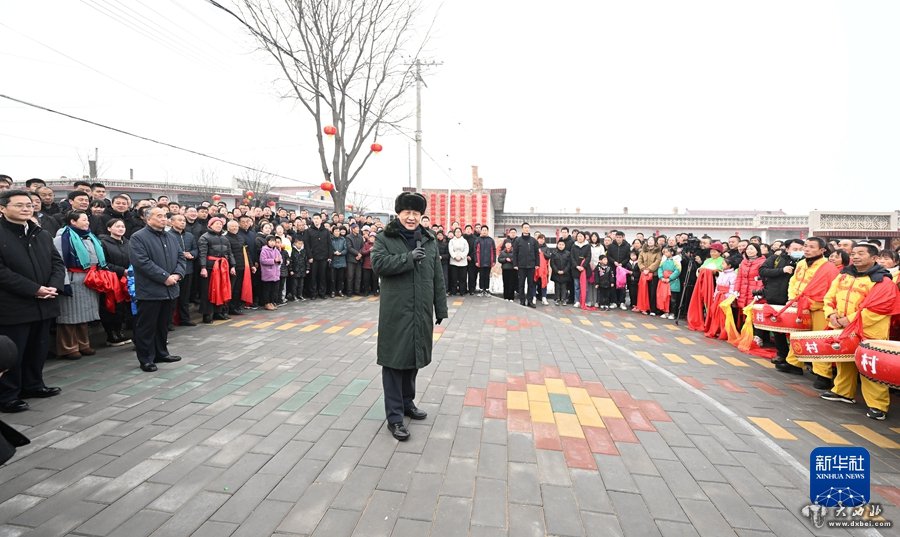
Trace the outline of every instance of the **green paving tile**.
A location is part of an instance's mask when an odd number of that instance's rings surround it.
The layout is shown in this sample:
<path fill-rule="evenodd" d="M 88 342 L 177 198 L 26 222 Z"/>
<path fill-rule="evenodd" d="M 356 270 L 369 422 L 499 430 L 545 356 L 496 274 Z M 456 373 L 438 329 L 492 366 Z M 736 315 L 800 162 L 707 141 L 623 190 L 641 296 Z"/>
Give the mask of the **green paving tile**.
<path fill-rule="evenodd" d="M 304 386 L 301 391 L 307 392 L 318 393 L 322 389 L 333 381 L 335 377 L 326 375 L 320 375 L 315 379 Z"/>
<path fill-rule="evenodd" d="M 368 412 L 365 414 L 364 419 L 379 420 L 385 420 L 384 400 L 382 395 L 370 408 Z"/>
<path fill-rule="evenodd" d="M 161 369 L 153 376 L 160 378 L 171 380 L 179 376 L 184 373 L 189 372 L 195 369 L 200 366 L 190 364 L 185 364 L 175 368 L 169 368 Z"/>
<path fill-rule="evenodd" d="M 210 404 L 215 402 L 235 391 L 239 389 L 240 385 L 226 384 L 219 387 L 192 401 L 194 402 L 204 404 Z"/>
<path fill-rule="evenodd" d="M 164 378 L 154 377 L 126 388 L 117 392 L 118 394 L 133 396 L 146 390 L 151 389 L 168 381 Z"/>
<path fill-rule="evenodd" d="M 575 414 L 575 410 L 571 401 L 568 395 L 558 394 L 553 394 L 549 394 L 551 406 L 553 411 L 563 413 Z"/>
<path fill-rule="evenodd" d="M 289 384 L 301 374 L 299 373 L 287 372 L 283 373 L 268 383 L 264 388 L 274 388 L 278 389 L 283 387 Z"/>
<path fill-rule="evenodd" d="M 82 387 L 81 390 L 92 391 L 99 391 L 117 384 L 120 384 L 137 375 L 142 373 L 139 369 L 136 371 L 114 376 L 86 387 Z"/>
<path fill-rule="evenodd" d="M 51 377 L 52 380 L 49 380 L 48 383 L 56 386 L 63 387 L 67 386 L 82 380 L 90 379 L 100 372 L 92 371 L 93 372 L 88 372 L 81 375 L 74 375 L 66 377 Z"/>
<path fill-rule="evenodd" d="M 234 404 L 237 406 L 255 406 L 279 390 L 279 387 L 272 387 L 266 386 L 255 391 L 241 400 Z"/>
<path fill-rule="evenodd" d="M 294 412 L 298 410 L 307 402 L 317 395 L 313 392 L 307 391 L 300 391 L 293 396 L 280 406 L 277 410 L 281 410 Z"/>
<path fill-rule="evenodd" d="M 264 373 L 261 371 L 252 370 L 243 374 L 228 382 L 228 384 L 239 386 L 242 386 L 250 382 L 258 377 Z"/>
<path fill-rule="evenodd" d="M 231 365 L 233 364 L 228 364 L 226 365 L 220 366 L 204 373 L 200 376 L 195 379 L 196 381 L 203 382 L 207 382 L 216 378 L 223 374 L 229 372 L 240 364 Z"/>
<path fill-rule="evenodd" d="M 371 380 L 363 379 L 354 379 L 343 391 L 342 389 L 341 395 L 350 395 L 357 396 L 361 394 L 369 384 Z"/>
<path fill-rule="evenodd" d="M 196 381 L 189 381 L 191 382 L 186 382 L 161 394 L 158 395 L 154 398 L 166 400 L 171 400 L 181 396 L 204 384 L 204 382 Z"/>
<path fill-rule="evenodd" d="M 319 413 L 323 415 L 337 416 L 343 413 L 343 412 L 357 397 L 357 395 L 338 395 Z"/>

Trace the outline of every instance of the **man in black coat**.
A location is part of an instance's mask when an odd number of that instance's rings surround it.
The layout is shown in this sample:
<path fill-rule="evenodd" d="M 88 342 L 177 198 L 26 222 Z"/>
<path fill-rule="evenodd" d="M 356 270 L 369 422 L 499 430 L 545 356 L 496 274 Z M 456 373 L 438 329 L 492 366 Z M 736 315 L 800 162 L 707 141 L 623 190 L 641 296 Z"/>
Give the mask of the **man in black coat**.
<path fill-rule="evenodd" d="M 174 235 L 165 231 L 167 217 L 165 208 L 154 207 L 148 210 L 147 226 L 134 234 L 130 242 L 131 251 L 129 256 L 134 269 L 135 297 L 137 304 L 133 341 L 141 369 L 147 372 L 157 371 L 156 362 L 178 362 L 182 357 L 170 355 L 167 347 L 168 325 L 173 313 L 173 305 L 180 294 L 179 283 L 186 274 L 186 262 L 182 246 Z"/>
<path fill-rule="evenodd" d="M 187 327 L 196 326 L 191 320 L 190 311 L 190 296 L 195 260 L 199 255 L 197 239 L 191 232 L 187 231 L 187 224 L 185 216 L 180 214 L 174 214 L 169 219 L 171 228 L 168 232 L 175 236 L 185 257 L 185 271 L 183 279 L 179 283 L 179 295 L 176 302 L 179 314 L 179 325 Z"/>
<path fill-rule="evenodd" d="M 798 259 L 802 259 L 804 243 L 801 239 L 792 239 L 784 242 L 784 249 L 781 253 L 770 256 L 760 268 L 759 275 L 763 283 L 763 296 L 768 304 L 777 305 L 787 304 L 789 283 L 794 271 Z M 790 350 L 786 333 L 772 332 L 773 338 L 777 351 L 777 357 L 772 363 L 786 363 L 786 358 Z M 791 257 L 791 252 L 800 252 L 796 259 Z"/>
<path fill-rule="evenodd" d="M 141 226 L 135 219 L 134 213 L 130 210 L 128 198 L 123 195 L 117 195 L 112 200 L 110 206 L 106 208 L 100 218 L 104 229 L 108 228 L 109 221 L 115 219 L 121 219 L 126 226 L 125 237 L 130 238 Z"/>
<path fill-rule="evenodd" d="M 308 253 L 310 273 L 310 295 L 312 299 L 325 298 L 328 268 L 328 262 L 332 254 L 331 241 L 329 232 L 322 224 L 321 214 L 313 214 L 313 226 L 306 230 L 306 239 L 305 246 Z"/>
<path fill-rule="evenodd" d="M 530 234 L 530 227 L 529 223 L 522 223 L 522 236 L 515 239 L 512 250 L 514 268 L 518 271 L 518 282 L 517 286 L 520 304 L 535 308 L 534 300 L 535 296 L 535 282 L 534 278 L 535 268 L 539 260 L 539 246 L 536 240 Z"/>
<path fill-rule="evenodd" d="M 30 220 L 34 211 L 31 197 L 23 190 L 10 190 L 0 193 L 0 302 L 0 334 L 11 338 L 19 351 L 16 362 L 0 379 L 0 412 L 19 412 L 27 409 L 28 405 L 23 399 L 35 397 L 50 397 L 60 393 L 60 388 L 45 386 L 42 375 L 43 367 L 48 350 L 50 325 L 52 320 L 59 315 L 58 292 L 64 285 L 65 268 L 49 234 Z"/>
<path fill-rule="evenodd" d="M 473 226 L 467 224 L 464 229 L 463 236 L 467 243 L 469 248 L 467 258 L 466 278 L 467 280 L 467 291 L 469 295 L 474 295 L 477 287 L 477 279 L 478 271 L 475 256 L 475 249 L 476 237 Z"/>

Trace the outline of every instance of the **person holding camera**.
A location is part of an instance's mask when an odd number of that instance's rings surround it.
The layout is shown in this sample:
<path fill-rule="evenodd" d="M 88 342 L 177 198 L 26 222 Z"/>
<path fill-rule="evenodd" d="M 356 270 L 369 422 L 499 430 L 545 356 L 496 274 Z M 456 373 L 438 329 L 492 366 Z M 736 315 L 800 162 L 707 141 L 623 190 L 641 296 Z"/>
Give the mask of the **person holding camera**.
<path fill-rule="evenodd" d="M 784 243 L 783 249 L 768 258 L 758 270 L 763 283 L 763 288 L 754 292 L 754 296 L 763 298 L 767 304 L 782 306 L 788 302 L 788 286 L 798 261 L 803 256 L 803 242 L 799 239 L 790 239 Z M 790 349 L 786 333 L 772 332 L 772 338 L 777 351 L 777 356 L 773 361 L 774 365 L 784 364 Z M 764 341 L 767 331 L 757 329 L 756 335 Z"/>

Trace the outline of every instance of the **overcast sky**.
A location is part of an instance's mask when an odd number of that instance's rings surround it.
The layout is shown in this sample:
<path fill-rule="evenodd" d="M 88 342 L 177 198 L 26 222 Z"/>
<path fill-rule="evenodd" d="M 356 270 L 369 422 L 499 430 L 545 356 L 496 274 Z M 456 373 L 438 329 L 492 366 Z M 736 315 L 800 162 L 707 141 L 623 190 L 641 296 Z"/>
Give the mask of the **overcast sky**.
<path fill-rule="evenodd" d="M 618 212 L 627 205 L 631 213 L 670 212 L 674 209 L 782 209 L 794 215 L 813 209 L 880 211 L 897 209 L 900 179 L 900 1 L 879 1 L 576 1 L 449 0 L 441 6 L 426 57 L 445 64 L 427 72 L 424 94 L 424 187 L 436 188 L 469 187 L 472 165 L 478 165 L 487 187 L 508 188 L 507 210 Z M 0 0 L 0 93 L 317 184 L 321 181 L 312 122 L 305 111 L 278 96 L 278 72 L 237 23 L 201 0 Z M 0 171 L 16 178 L 75 176 L 86 172 L 87 155 L 98 147 L 103 178 L 126 178 L 133 167 L 136 178 L 188 182 L 208 169 L 224 182 L 240 170 L 0 100 Z M 391 198 L 409 180 L 414 148 L 408 138 L 388 131 L 381 140 L 385 150 L 368 165 L 351 189 Z M 120 22 L 138 20 L 145 36 Z M 429 11 L 436 11 L 439 3 L 424 0 Z"/>

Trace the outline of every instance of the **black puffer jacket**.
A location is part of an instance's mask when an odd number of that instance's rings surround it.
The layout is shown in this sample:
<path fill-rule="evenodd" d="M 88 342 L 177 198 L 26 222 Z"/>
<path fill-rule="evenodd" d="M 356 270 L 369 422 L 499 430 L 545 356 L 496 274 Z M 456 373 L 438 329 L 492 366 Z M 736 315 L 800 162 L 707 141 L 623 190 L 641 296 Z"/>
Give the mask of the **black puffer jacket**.
<path fill-rule="evenodd" d="M 213 269 L 214 264 L 214 260 L 210 260 L 209 257 L 222 257 L 228 260 L 229 266 L 233 267 L 236 263 L 231 249 L 231 245 L 229 241 L 225 236 L 211 232 L 206 232 L 200 238 L 198 242 L 199 248 L 199 260 L 201 268 Z"/>
<path fill-rule="evenodd" d="M 109 235 L 103 235 L 98 238 L 102 245 L 108 269 L 114 271 L 120 277 L 126 275 L 127 269 L 130 264 L 129 257 L 129 242 L 127 238 L 123 238 L 122 240 L 118 240 Z"/>
<path fill-rule="evenodd" d="M 318 228 L 312 226 L 306 230 L 306 241 L 304 244 L 308 253 L 308 257 L 316 261 L 323 261 L 328 259 L 332 256 L 331 239 L 330 233 L 323 225 Z"/>
<path fill-rule="evenodd" d="M 61 291 L 64 285 L 65 269 L 60 254 L 54 246 L 50 235 L 39 226 L 29 225 L 27 234 L 23 225 L 13 224 L 0 216 L 0 305 L 0 325 L 20 324 L 54 318 L 59 315 L 59 299 L 39 299 L 34 296 L 41 286 L 54 287 Z"/>
<path fill-rule="evenodd" d="M 442 240 L 436 240 L 437 245 L 441 263 L 443 265 L 449 266 L 450 253 L 449 252 L 449 243 L 446 238 Z"/>
<path fill-rule="evenodd" d="M 787 254 L 783 253 L 778 255 L 772 255 L 764 262 L 759 271 L 760 278 L 762 279 L 764 286 L 764 297 L 767 303 L 771 304 L 780 305 L 786 304 L 788 299 L 788 290 L 789 284 L 792 274 L 783 272 L 786 266 L 796 266 L 796 262 L 790 258 Z"/>
<path fill-rule="evenodd" d="M 607 249 L 607 255 L 611 265 L 618 263 L 623 266 L 629 261 L 631 247 L 627 242 L 623 241 L 620 245 L 614 240 Z"/>
<path fill-rule="evenodd" d="M 234 262 L 231 266 L 239 270 L 245 269 L 244 255 L 243 251 L 246 243 L 243 237 L 240 233 L 233 234 L 228 232 L 225 236 L 229 243 Z"/>
<path fill-rule="evenodd" d="M 538 244 L 536 239 L 529 234 L 524 234 L 513 241 L 513 258 L 514 267 L 521 269 L 526 269 L 535 268 L 538 263 Z"/>
<path fill-rule="evenodd" d="M 567 249 L 561 250 L 555 249 L 552 253 L 550 260 L 551 280 L 555 282 L 562 282 L 566 283 L 571 281 L 571 273 L 573 268 L 571 252 Z M 563 270 L 563 275 L 558 272 Z"/>

